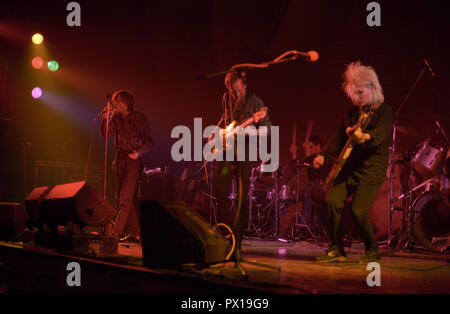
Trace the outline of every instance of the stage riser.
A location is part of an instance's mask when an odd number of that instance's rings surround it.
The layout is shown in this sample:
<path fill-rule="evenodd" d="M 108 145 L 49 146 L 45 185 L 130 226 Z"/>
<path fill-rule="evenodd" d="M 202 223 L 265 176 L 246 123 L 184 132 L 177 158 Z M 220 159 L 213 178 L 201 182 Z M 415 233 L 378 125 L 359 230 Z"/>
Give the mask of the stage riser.
<path fill-rule="evenodd" d="M 141 266 L 127 266 L 114 263 L 48 252 L 43 249 L 27 249 L 0 244 L 0 263 L 4 263 L 6 272 L 8 293 L 31 294 L 130 294 L 249 294 L 262 292 L 250 288 L 228 285 L 224 283 L 207 282 L 195 276 L 183 276 L 176 272 L 154 271 Z M 76 262 L 80 265 L 81 273 L 81 287 L 69 287 L 66 282 L 67 276 L 72 272 L 65 269 L 70 262 Z M 5 284 L 0 282 L 0 287 Z"/>

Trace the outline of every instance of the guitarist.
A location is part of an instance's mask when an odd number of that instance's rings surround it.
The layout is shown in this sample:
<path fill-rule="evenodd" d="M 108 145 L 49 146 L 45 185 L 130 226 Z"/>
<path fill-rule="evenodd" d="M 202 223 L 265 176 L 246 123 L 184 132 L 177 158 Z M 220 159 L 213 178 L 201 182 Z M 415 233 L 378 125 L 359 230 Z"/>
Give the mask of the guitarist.
<path fill-rule="evenodd" d="M 248 203 L 248 193 L 250 181 L 251 170 L 255 163 L 249 161 L 247 151 L 245 161 L 224 161 L 218 162 L 218 167 L 216 193 L 218 204 L 217 223 L 224 223 L 231 227 L 236 237 L 236 259 L 240 259 L 240 250 L 243 231 L 248 223 L 248 216 L 249 212 Z M 241 71 L 232 71 L 227 74 L 225 80 L 225 85 L 227 90 L 223 96 L 222 102 L 224 113 L 224 128 L 233 121 L 237 121 L 237 125 L 253 117 L 253 124 L 257 130 L 259 126 L 267 126 L 269 132 L 271 124 L 267 112 L 261 120 L 254 114 L 264 107 L 263 101 L 253 93 L 247 90 L 247 80 L 246 73 Z M 229 199 L 231 194 L 235 196 L 234 200 Z M 248 140 L 246 139 L 246 147 L 248 147 Z"/>
<path fill-rule="evenodd" d="M 367 262 L 379 260 L 380 256 L 376 237 L 370 220 L 369 211 L 376 197 L 379 188 L 386 178 L 389 150 L 391 144 L 393 116 L 391 108 L 384 103 L 383 92 L 376 73 L 371 66 L 362 65 L 359 60 L 348 65 L 344 74 L 343 89 L 354 105 L 348 110 L 336 134 L 327 148 L 313 160 L 313 166 L 318 169 L 331 157 L 337 156 L 349 142 L 353 148 L 334 181 L 327 184 L 326 207 L 326 229 L 331 244 L 325 255 L 318 257 L 316 261 L 329 262 L 342 261 L 346 259 L 343 247 L 342 234 L 340 229 L 341 215 L 345 201 L 349 196 L 353 196 L 351 209 L 365 246 L 365 253 L 360 262 Z M 360 120 L 361 112 L 368 112 L 368 116 L 365 120 L 369 124 L 360 126 L 357 121 Z M 334 167 L 329 175 L 333 174 Z M 341 153 L 340 157 L 346 155 Z"/>

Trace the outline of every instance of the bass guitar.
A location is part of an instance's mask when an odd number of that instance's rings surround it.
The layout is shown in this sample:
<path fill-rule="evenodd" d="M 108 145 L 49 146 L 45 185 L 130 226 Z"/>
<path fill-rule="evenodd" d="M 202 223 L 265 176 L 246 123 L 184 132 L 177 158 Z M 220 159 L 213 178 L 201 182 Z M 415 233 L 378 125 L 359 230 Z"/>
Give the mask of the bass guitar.
<path fill-rule="evenodd" d="M 354 147 L 355 139 L 352 133 L 348 138 L 345 144 L 333 166 L 327 178 L 325 185 L 325 190 L 327 193 L 333 185 L 335 180 L 339 174 L 350 155 Z M 366 129 L 372 118 L 374 114 L 374 110 L 371 106 L 367 113 L 360 107 L 360 116 L 357 123 L 351 128 L 355 129 L 360 127 L 363 132 Z"/>

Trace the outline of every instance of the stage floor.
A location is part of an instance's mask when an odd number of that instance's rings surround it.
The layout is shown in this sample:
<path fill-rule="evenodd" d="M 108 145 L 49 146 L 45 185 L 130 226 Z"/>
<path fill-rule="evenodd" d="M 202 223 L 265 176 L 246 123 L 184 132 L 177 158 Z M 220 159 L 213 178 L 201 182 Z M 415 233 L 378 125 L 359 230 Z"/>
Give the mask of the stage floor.
<path fill-rule="evenodd" d="M 288 243 L 282 243 L 274 240 L 244 239 L 243 244 L 244 251 L 242 267 L 247 274 L 247 278 L 243 278 L 238 270 L 234 267 L 234 263 L 221 264 L 199 272 L 202 276 L 227 278 L 236 282 L 254 285 L 256 289 L 276 293 L 351 293 L 400 293 L 404 294 L 415 293 L 437 294 L 450 293 L 450 253 L 442 254 L 431 252 L 416 248 L 411 252 L 404 250 L 388 248 L 381 248 L 382 258 L 379 262 L 380 268 L 380 285 L 369 287 L 366 279 L 375 269 L 367 269 L 367 265 L 357 262 L 364 252 L 362 243 L 353 243 L 351 247 L 346 248 L 348 258 L 346 262 L 332 263 L 316 263 L 314 258 L 324 253 L 327 244 L 304 241 Z M 137 257 L 142 257 L 142 251 L 140 246 L 135 244 L 120 244 L 119 253 L 125 255 Z M 253 265 L 254 262 L 274 267 L 280 267 L 281 272 L 265 266 Z"/>
<path fill-rule="evenodd" d="M 243 277 L 234 262 L 222 263 L 206 268 L 187 268 L 180 270 L 151 269 L 143 266 L 141 245 L 120 243 L 117 258 L 99 259 L 74 255 L 16 243 L 0 243 L 0 261 L 9 267 L 9 285 L 4 292 L 23 293 L 95 293 L 186 294 L 252 294 L 256 293 L 271 294 L 400 294 L 450 294 L 450 253 L 440 254 L 415 248 L 415 252 L 386 248 L 382 248 L 383 257 L 379 264 L 379 286 L 369 286 L 367 278 L 374 280 L 373 269 L 367 270 L 367 264 L 358 264 L 358 258 L 363 254 L 362 243 L 354 243 L 351 248 L 346 248 L 349 260 L 345 262 L 324 264 L 315 262 L 315 257 L 321 255 L 326 247 L 324 243 L 316 243 L 304 241 L 285 243 L 251 238 L 243 241 L 244 250 L 242 267 L 248 277 Z M 67 288 L 65 279 L 67 275 L 66 264 L 71 261 L 77 261 L 83 270 L 83 286 L 78 290 Z"/>

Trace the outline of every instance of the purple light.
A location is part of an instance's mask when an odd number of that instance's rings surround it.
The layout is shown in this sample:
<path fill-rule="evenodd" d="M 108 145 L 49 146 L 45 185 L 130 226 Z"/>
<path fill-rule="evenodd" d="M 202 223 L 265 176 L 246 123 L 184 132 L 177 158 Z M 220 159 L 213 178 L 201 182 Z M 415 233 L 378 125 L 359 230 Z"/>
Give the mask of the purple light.
<path fill-rule="evenodd" d="M 42 92 L 41 88 L 38 87 L 34 87 L 36 88 L 33 88 L 32 93 L 32 97 L 36 99 L 40 98 L 42 94 Z"/>

